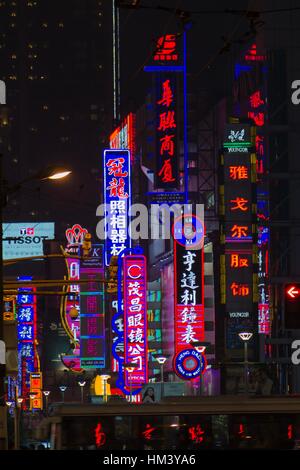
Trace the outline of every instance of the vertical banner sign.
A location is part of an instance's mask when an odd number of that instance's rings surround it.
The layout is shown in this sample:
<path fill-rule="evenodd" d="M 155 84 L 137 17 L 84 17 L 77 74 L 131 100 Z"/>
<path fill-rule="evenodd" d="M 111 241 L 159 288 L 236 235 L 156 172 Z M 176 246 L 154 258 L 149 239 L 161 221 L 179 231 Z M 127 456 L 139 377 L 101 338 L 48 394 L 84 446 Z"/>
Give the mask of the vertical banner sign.
<path fill-rule="evenodd" d="M 96 368 L 103 369 L 106 365 L 105 317 L 104 310 L 104 285 L 101 281 L 104 277 L 103 254 L 103 245 L 92 245 L 89 256 L 86 260 L 82 259 L 80 263 L 80 277 L 81 281 L 87 281 L 81 283 L 80 300 L 80 364 L 82 368 Z"/>
<path fill-rule="evenodd" d="M 75 345 L 72 355 L 64 356 L 64 363 L 72 369 L 80 369 L 80 285 L 75 283 L 70 285 L 66 288 L 69 295 L 64 297 L 62 300 L 62 323 L 67 334 Z M 80 247 L 83 242 L 85 234 L 89 232 L 78 224 L 74 224 L 71 228 L 67 229 L 65 233 L 68 243 L 65 249 L 65 253 L 77 255 L 79 254 Z M 68 279 L 72 281 L 78 281 L 80 277 L 80 259 L 68 257 L 66 261 L 68 272 Z"/>
<path fill-rule="evenodd" d="M 257 160 L 256 168 L 257 174 L 257 218 L 258 224 L 257 231 L 258 259 L 258 332 L 261 334 L 270 334 L 271 322 L 270 324 L 269 275 L 269 228 L 268 224 L 269 216 L 269 192 L 267 179 L 263 177 L 266 173 L 268 165 L 268 159 L 266 141 L 265 126 L 267 119 L 267 95 L 266 88 L 267 78 L 266 55 L 259 52 L 255 43 L 248 50 L 240 62 L 235 67 L 235 75 L 234 96 L 236 97 L 235 108 L 235 115 L 250 118 L 256 127 L 255 148 Z"/>
<path fill-rule="evenodd" d="M 123 260 L 124 298 L 124 358 L 126 363 L 132 363 L 136 365 L 130 379 L 128 371 L 125 371 L 125 385 L 129 386 L 131 380 L 132 386 L 140 386 L 148 382 L 148 372 L 147 325 L 147 301 L 146 292 L 147 288 L 146 265 L 146 258 L 142 255 L 126 255 Z"/>
<path fill-rule="evenodd" d="M 105 263 L 107 267 L 110 263 L 111 256 L 123 256 L 125 250 L 131 246 L 130 239 L 128 234 L 129 220 L 128 212 L 131 201 L 130 162 L 130 154 L 129 150 L 124 150 L 113 149 L 104 151 L 104 201 L 106 210 L 105 225 L 106 223 L 105 244 Z"/>
<path fill-rule="evenodd" d="M 30 406 L 32 410 L 42 410 L 43 408 L 42 384 L 42 373 L 40 372 L 30 373 L 30 394 L 34 394 L 34 398 L 30 400 Z"/>
<path fill-rule="evenodd" d="M 224 155 L 224 187 L 223 212 L 224 220 L 223 227 L 225 238 L 225 272 L 226 280 L 225 297 L 227 321 L 227 349 L 241 349 L 240 340 L 238 334 L 241 330 L 256 331 L 255 322 L 257 318 L 257 288 L 254 283 L 254 267 L 253 263 L 254 249 L 254 244 L 256 240 L 255 226 L 254 222 L 256 203 L 255 189 L 256 175 L 256 166 L 255 154 L 250 152 L 251 142 L 250 127 L 239 124 L 227 125 L 225 130 Z"/>
<path fill-rule="evenodd" d="M 35 288 L 24 288 L 19 288 L 22 292 L 17 295 L 17 329 L 18 351 L 18 382 L 20 393 L 25 399 L 28 395 L 30 390 L 30 373 L 35 371 L 35 350 L 34 343 L 37 338 L 36 333 L 37 333 L 36 302 Z M 31 280 L 32 278 L 25 277 L 18 280 Z"/>
<path fill-rule="evenodd" d="M 177 117 L 177 94 L 176 77 L 172 73 L 161 74 L 156 77 L 156 103 L 157 123 L 156 127 L 157 155 L 157 166 L 155 176 L 155 186 L 159 189 L 167 189 L 178 188 L 178 162 L 179 146 L 178 129 L 179 125 Z"/>
<path fill-rule="evenodd" d="M 136 117 L 134 113 L 129 113 L 126 117 L 122 122 L 120 126 L 116 128 L 109 138 L 110 144 L 110 149 L 129 149 L 131 158 L 131 163 L 134 164 L 136 151 Z"/>
<path fill-rule="evenodd" d="M 199 231 L 195 238 L 196 243 L 192 247 L 187 238 L 185 243 L 174 238 L 174 285 L 175 289 L 174 318 L 174 338 L 175 342 L 174 349 L 175 353 L 173 363 L 174 370 L 179 377 L 186 380 L 194 379 L 204 372 L 206 365 L 205 356 L 193 347 L 191 343 L 203 341 L 205 337 L 204 318 L 204 253 L 203 249 L 204 225 L 200 222 Z M 176 223 L 174 223 L 174 233 L 177 233 Z M 193 215 L 189 219 L 194 220 Z"/>
<path fill-rule="evenodd" d="M 181 200 L 183 193 L 179 193 L 181 184 L 179 178 L 180 150 L 180 141 L 183 141 L 184 173 L 185 197 L 187 190 L 187 132 L 186 63 L 185 32 L 184 35 L 166 34 L 157 39 L 155 49 L 152 56 L 151 65 L 144 66 L 144 71 L 152 73 L 153 83 L 151 98 L 152 103 L 151 107 L 154 113 L 156 150 L 152 167 L 154 174 L 154 193 L 148 193 L 154 197 L 158 190 L 164 190 L 164 197 L 168 200 L 165 192 L 169 190 L 169 194 L 173 201 Z"/>

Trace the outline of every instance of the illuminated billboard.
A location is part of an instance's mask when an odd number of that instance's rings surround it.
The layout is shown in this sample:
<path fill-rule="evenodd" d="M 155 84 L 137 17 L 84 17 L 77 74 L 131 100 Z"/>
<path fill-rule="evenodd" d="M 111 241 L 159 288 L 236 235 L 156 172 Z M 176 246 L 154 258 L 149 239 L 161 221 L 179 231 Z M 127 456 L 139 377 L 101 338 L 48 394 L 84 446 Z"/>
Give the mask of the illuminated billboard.
<path fill-rule="evenodd" d="M 114 132 L 110 135 L 109 140 L 111 149 L 127 149 L 130 151 L 131 159 L 132 164 L 135 160 L 136 146 L 136 117 L 134 113 L 129 113 L 122 122 L 120 126 L 114 130 Z"/>
<path fill-rule="evenodd" d="M 28 222 L 24 223 L 3 223 L 3 259 L 6 260 L 10 259 L 31 257 L 43 255 L 43 242 L 47 240 L 54 240 L 55 236 L 55 226 L 54 222 L 44 222 L 40 223 L 32 222 Z"/>
<path fill-rule="evenodd" d="M 108 267 L 112 256 L 123 256 L 126 249 L 131 246 L 128 234 L 129 220 L 128 212 L 131 201 L 131 195 L 130 154 L 129 150 L 114 150 L 104 150 L 104 201 L 107 213 L 105 220 L 106 227 L 105 254 L 105 263 Z"/>

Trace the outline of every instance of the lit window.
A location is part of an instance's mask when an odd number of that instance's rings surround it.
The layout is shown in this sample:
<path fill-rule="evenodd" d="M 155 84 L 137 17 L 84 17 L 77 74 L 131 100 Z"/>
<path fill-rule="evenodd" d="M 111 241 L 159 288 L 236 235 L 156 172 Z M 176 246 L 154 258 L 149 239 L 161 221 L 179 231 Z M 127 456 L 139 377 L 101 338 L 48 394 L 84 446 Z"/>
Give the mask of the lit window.
<path fill-rule="evenodd" d="M 64 26 L 64 23 L 63 22 L 59 22 L 58 26 L 61 28 L 65 27 Z"/>
<path fill-rule="evenodd" d="M 42 109 L 44 110 L 48 110 L 48 108 L 49 110 L 48 105 L 43 105 Z"/>
<path fill-rule="evenodd" d="M 16 59 L 17 55 L 16 57 L 16 54 L 12 54 L 11 57 L 12 59 Z"/>
<path fill-rule="evenodd" d="M 17 80 L 17 76 L 15 75 L 10 75 L 8 78 L 11 80 Z"/>
<path fill-rule="evenodd" d="M 11 23 L 10 26 L 11 28 L 15 28 L 16 24 L 15 23 Z"/>
<path fill-rule="evenodd" d="M 44 22 L 43 24 L 42 22 L 42 27 L 47 28 L 48 27 L 48 23 Z"/>
<path fill-rule="evenodd" d="M 18 16 L 16 14 L 16 12 L 11 12 L 10 16 L 14 17 Z"/>

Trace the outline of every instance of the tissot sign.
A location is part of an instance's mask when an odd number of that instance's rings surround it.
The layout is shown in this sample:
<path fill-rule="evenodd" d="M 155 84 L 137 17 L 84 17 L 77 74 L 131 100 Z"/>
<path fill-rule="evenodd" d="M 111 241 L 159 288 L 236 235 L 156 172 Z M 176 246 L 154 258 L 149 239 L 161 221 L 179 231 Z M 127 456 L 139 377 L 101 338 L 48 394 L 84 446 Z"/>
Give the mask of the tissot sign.
<path fill-rule="evenodd" d="M 54 222 L 37 223 L 31 222 L 26 223 L 3 223 L 3 258 L 4 260 L 8 259 L 30 257 L 43 255 L 43 242 L 47 240 L 52 240 L 55 238 L 54 229 Z"/>

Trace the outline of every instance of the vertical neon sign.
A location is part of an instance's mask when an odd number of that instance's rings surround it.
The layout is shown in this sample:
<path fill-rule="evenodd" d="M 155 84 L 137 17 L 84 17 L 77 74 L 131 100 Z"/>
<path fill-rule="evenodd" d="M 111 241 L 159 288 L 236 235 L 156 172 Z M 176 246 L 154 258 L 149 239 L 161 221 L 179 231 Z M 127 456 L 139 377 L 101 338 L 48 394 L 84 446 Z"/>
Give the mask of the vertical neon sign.
<path fill-rule="evenodd" d="M 126 255 L 123 260 L 124 294 L 124 358 L 126 363 L 130 363 L 137 364 L 131 376 L 131 382 L 133 386 L 139 386 L 148 382 L 148 374 L 147 357 L 148 353 L 147 344 L 147 302 L 146 291 L 147 287 L 146 264 L 146 258 L 142 255 Z M 129 386 L 129 379 L 128 372 L 125 370 L 125 385 Z"/>
<path fill-rule="evenodd" d="M 129 220 L 128 211 L 130 206 L 131 200 L 130 165 L 130 154 L 129 150 L 124 150 L 112 149 L 104 151 L 104 200 L 106 211 L 105 224 L 106 222 L 105 259 L 105 263 L 108 267 L 112 256 L 123 256 L 126 249 L 132 245 L 128 234 Z"/>

